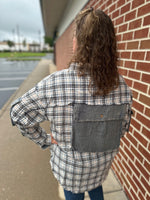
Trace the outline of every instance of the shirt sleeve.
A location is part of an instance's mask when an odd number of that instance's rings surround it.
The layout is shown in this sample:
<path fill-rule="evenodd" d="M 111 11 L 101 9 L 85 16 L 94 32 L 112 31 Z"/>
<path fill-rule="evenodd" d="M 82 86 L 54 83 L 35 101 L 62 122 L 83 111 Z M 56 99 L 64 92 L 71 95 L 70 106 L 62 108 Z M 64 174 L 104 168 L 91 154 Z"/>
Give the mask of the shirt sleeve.
<path fill-rule="evenodd" d="M 11 106 L 10 113 L 11 121 L 13 126 L 17 126 L 20 130 L 23 136 L 27 137 L 38 145 L 43 149 L 45 149 L 50 146 L 51 142 L 51 138 L 50 134 L 47 134 L 43 128 L 41 128 L 39 123 L 44 122 L 42 121 L 48 120 L 47 115 L 47 108 L 49 101 L 49 100 L 46 96 L 46 83 L 43 79 L 43 81 L 39 82 L 35 87 L 30 90 L 21 97 L 14 101 Z"/>

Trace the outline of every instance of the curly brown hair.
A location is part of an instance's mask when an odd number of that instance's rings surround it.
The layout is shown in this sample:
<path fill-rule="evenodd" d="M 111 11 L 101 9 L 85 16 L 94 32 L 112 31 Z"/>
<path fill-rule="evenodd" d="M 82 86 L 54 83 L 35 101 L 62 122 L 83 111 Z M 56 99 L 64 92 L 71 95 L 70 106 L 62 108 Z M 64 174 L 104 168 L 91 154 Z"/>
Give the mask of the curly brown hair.
<path fill-rule="evenodd" d="M 77 16 L 75 21 L 76 23 L 76 27 L 75 36 L 77 40 L 77 47 L 75 52 L 69 64 L 69 65 L 73 62 L 79 63 L 78 72 L 78 76 L 87 76 L 87 71 L 90 76 L 90 80 L 89 87 L 90 91 L 93 95 L 93 96 L 98 95 L 106 95 L 113 90 L 118 87 L 119 83 L 119 75 L 117 67 L 117 60 L 118 58 L 117 53 L 117 49 L 115 32 L 113 24 L 109 16 L 105 14 L 101 9 L 93 10 L 93 7 L 80 12 Z M 96 91 L 95 89 L 93 93 L 91 92 L 95 85 Z"/>

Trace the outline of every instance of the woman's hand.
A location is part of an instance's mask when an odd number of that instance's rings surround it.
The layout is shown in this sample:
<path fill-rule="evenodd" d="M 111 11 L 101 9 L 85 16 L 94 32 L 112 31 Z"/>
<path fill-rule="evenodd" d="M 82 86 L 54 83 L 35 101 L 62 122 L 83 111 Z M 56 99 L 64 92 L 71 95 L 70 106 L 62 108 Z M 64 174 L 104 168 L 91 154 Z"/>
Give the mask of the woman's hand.
<path fill-rule="evenodd" d="M 51 143 L 54 144 L 59 144 L 57 142 L 53 137 L 51 132 L 50 131 L 51 139 Z"/>

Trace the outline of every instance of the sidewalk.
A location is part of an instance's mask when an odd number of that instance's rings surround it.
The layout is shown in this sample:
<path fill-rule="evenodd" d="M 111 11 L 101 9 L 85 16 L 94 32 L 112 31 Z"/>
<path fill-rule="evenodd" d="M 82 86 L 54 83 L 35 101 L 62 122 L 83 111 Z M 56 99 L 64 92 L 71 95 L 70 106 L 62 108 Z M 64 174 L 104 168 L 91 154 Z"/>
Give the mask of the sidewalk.
<path fill-rule="evenodd" d="M 42 60 L 31 74 L 27 78 L 16 92 L 12 96 L 0 111 L 0 128 L 1 126 L 0 135 L 0 196 L 0 200 L 40 200 L 59 200 L 64 199 L 63 191 L 52 174 L 49 162 L 50 156 L 49 150 L 42 150 L 29 139 L 25 138 L 21 135 L 16 127 L 12 127 L 10 120 L 9 114 L 10 106 L 11 102 L 23 94 L 31 88 L 38 82 L 50 73 L 52 73 L 56 70 L 55 67 L 50 60 Z M 109 175 L 103 186 L 105 200 L 127 200 L 127 199 L 121 187 L 115 177 L 111 169 Z M 49 131 L 49 123 L 45 122 L 46 123 L 42 123 L 42 128 L 43 126 L 48 133 Z M 87 193 L 85 200 L 89 199 Z M 49 69 L 49 64 L 50 66 L 50 72 Z"/>
<path fill-rule="evenodd" d="M 15 92 L 4 106 L 0 111 L 0 200 L 60 200 L 58 193 L 58 184 L 53 175 L 51 169 L 49 162 L 50 158 L 50 154 L 49 149 L 45 150 L 41 150 L 41 148 L 28 139 L 22 136 L 17 128 L 12 126 L 9 115 L 11 102 L 23 94 L 31 88 L 38 82 L 42 79 L 49 74 L 49 68 L 50 60 L 42 60 L 33 71 L 22 84 L 19 89 Z M 44 127 L 47 132 L 49 131 L 49 124 L 43 122 L 42 127 Z"/>

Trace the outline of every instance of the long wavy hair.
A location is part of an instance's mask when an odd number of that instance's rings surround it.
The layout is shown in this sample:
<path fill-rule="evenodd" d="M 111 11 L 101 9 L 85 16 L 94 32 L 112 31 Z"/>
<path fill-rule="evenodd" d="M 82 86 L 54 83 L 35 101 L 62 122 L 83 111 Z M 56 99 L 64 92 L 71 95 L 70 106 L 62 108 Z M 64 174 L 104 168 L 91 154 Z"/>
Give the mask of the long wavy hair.
<path fill-rule="evenodd" d="M 80 12 L 77 16 L 75 20 L 76 24 L 75 36 L 77 41 L 77 47 L 75 52 L 69 64 L 69 65 L 73 62 L 79 63 L 78 72 L 78 76 L 86 76 L 88 72 L 90 76 L 89 89 L 93 96 L 98 95 L 106 95 L 113 90 L 118 87 L 119 83 L 119 75 L 117 67 L 117 60 L 118 58 L 117 53 L 117 49 L 115 32 L 113 24 L 109 16 L 105 14 L 101 9 L 93 10 L 93 7 Z M 97 89 L 92 92 L 92 88 L 96 88 Z"/>

